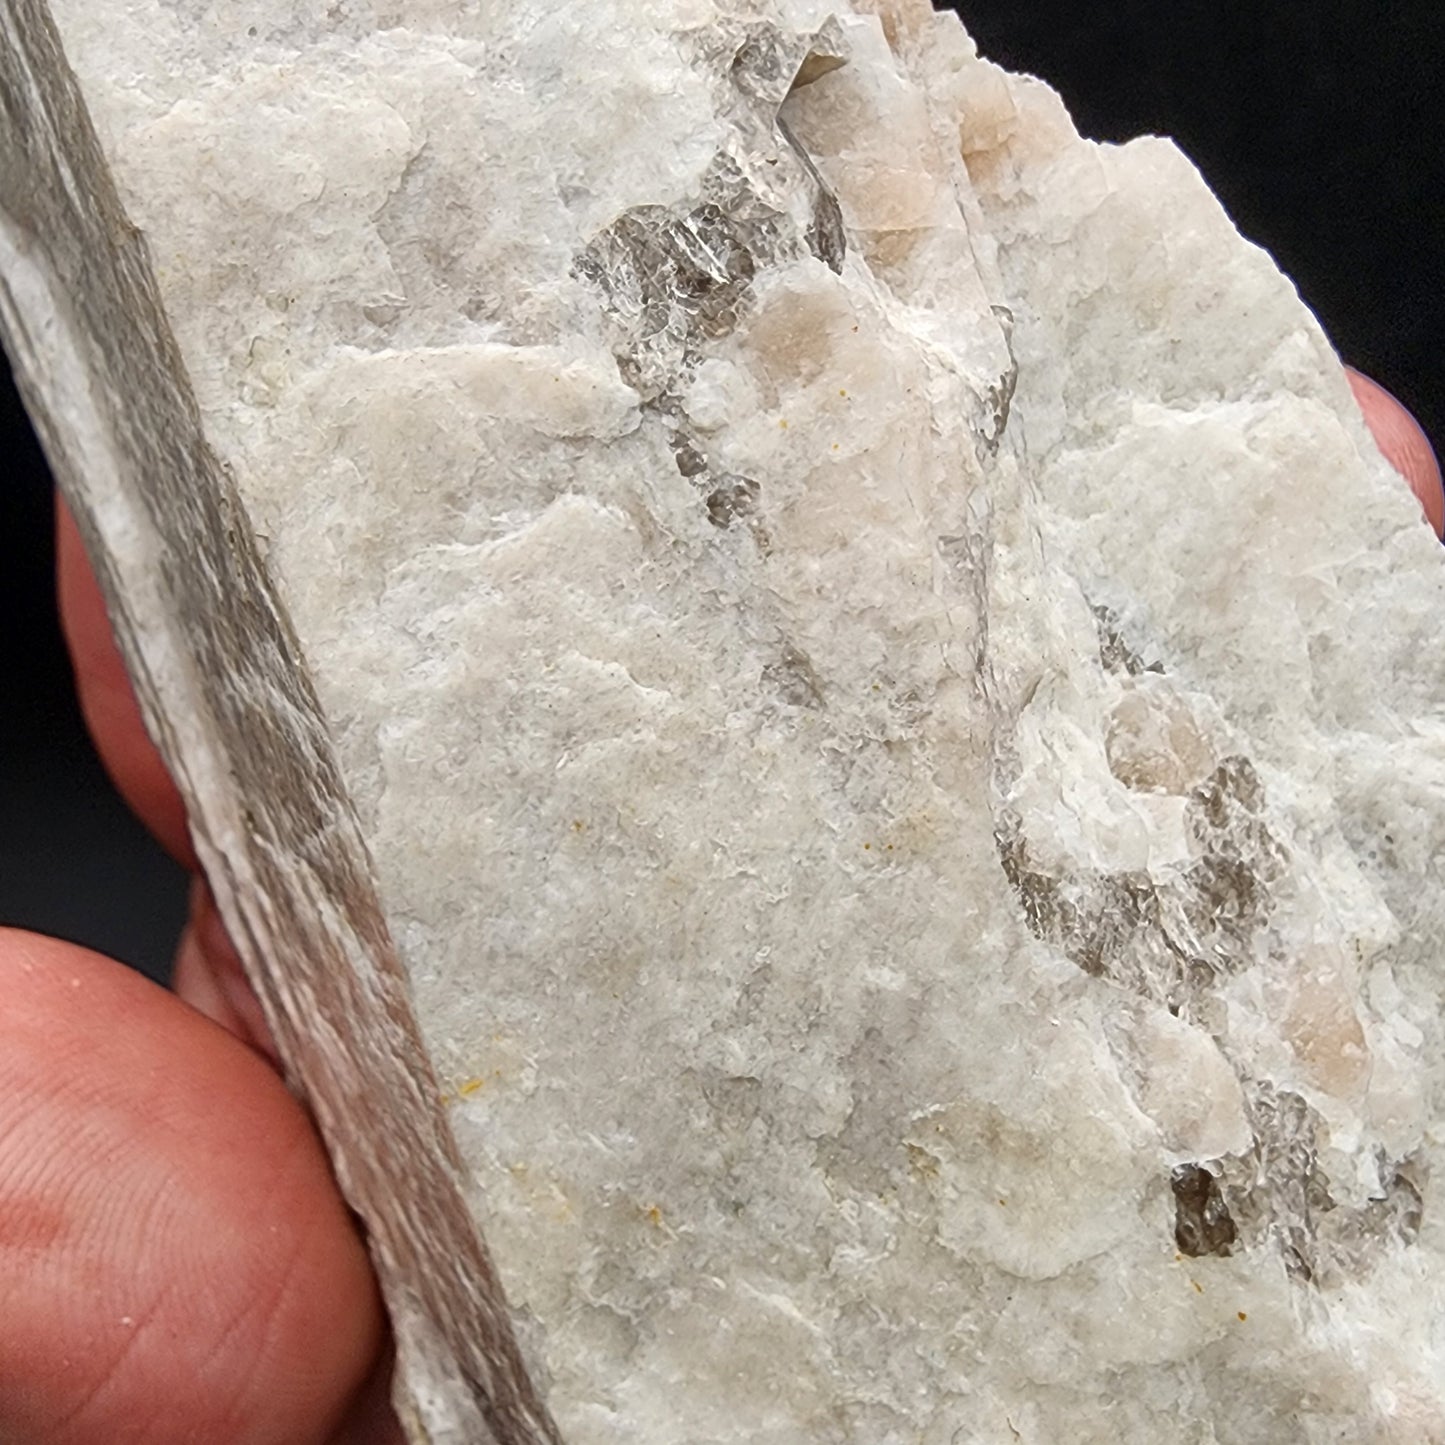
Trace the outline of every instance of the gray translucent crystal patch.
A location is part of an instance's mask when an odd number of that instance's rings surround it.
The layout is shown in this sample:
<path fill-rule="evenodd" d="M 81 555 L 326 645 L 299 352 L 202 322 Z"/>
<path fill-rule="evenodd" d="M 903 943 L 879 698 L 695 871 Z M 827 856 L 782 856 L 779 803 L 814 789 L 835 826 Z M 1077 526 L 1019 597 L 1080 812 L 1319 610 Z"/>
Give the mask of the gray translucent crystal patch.
<path fill-rule="evenodd" d="M 815 34 L 793 34 L 768 25 L 752 27 L 734 44 L 727 72 L 738 93 L 731 132 L 706 170 L 697 195 L 672 207 L 650 205 L 630 208 L 592 238 L 574 260 L 574 272 L 594 285 L 618 334 L 614 349 L 623 378 L 648 402 L 662 396 L 698 356 L 706 342 L 727 336 L 736 326 L 755 276 L 764 268 L 807 251 L 840 272 L 847 246 L 840 206 L 806 150 L 784 122 L 779 110 L 791 90 L 844 63 L 841 30 L 832 20 Z"/>
<path fill-rule="evenodd" d="M 841 25 L 836 17 L 831 17 L 814 32 L 801 34 L 764 23 L 749 26 L 732 59 L 732 77 L 738 88 L 776 110 L 792 91 L 806 85 L 846 63 L 847 46 Z"/>
<path fill-rule="evenodd" d="M 1022 820 L 1005 810 L 995 834 L 1004 873 L 1017 894 L 1030 932 L 1057 948 L 1081 969 L 1167 1008 L 1172 1015 L 1209 1028 L 1209 1000 L 1221 981 L 1255 963 L 1255 944 L 1274 912 L 1274 891 L 1286 874 L 1287 854 L 1266 823 L 1265 786 L 1249 758 L 1227 757 L 1189 793 L 1184 818 L 1200 855 L 1190 866 L 1166 881 L 1144 872 L 1056 874 L 1033 863 Z M 1246 1154 L 1178 1165 L 1171 1174 L 1176 1245 L 1185 1256 L 1228 1255 L 1240 1247 L 1259 1246 L 1277 1252 L 1292 1280 L 1328 1287 L 1366 1272 L 1388 1244 L 1413 1244 L 1420 1230 L 1423 1181 L 1416 1161 L 1379 1158 L 1379 1190 L 1362 1205 L 1350 1206 L 1338 1200 L 1319 1161 L 1322 1119 L 1302 1095 L 1261 1080 L 1243 1079 L 1243 1087 L 1253 1144 Z M 1098 616 L 1104 664 L 1134 677 L 1149 669 L 1118 635 L 1112 617 Z"/>
<path fill-rule="evenodd" d="M 1245 1098 L 1254 1142 L 1249 1152 L 1219 1162 L 1223 1195 L 1245 1243 L 1273 1243 L 1293 1280 L 1331 1289 L 1346 1279 L 1363 1277 L 1387 1245 L 1411 1245 L 1417 1240 L 1421 1224 L 1422 1166 L 1412 1158 L 1396 1161 L 1377 1158 L 1379 1185 L 1364 1204 L 1351 1206 L 1337 1199 L 1319 1159 L 1320 1140 L 1326 1130 L 1319 1114 L 1301 1095 L 1263 1081 L 1245 1081 Z"/>
<path fill-rule="evenodd" d="M 1218 1174 L 1201 1164 L 1183 1164 L 1172 1170 L 1171 1185 L 1176 1205 L 1175 1239 L 1180 1252 L 1191 1257 L 1211 1255 L 1227 1256 L 1231 1253 L 1237 1238 L 1236 1227 L 1223 1195 Z"/>
<path fill-rule="evenodd" d="M 614 349 L 623 378 L 647 401 L 658 398 L 695 354 L 700 340 L 722 338 L 735 328 L 743 300 L 757 267 L 743 226 L 709 200 L 679 215 L 659 206 L 638 207 L 623 214 L 590 242 L 575 262 L 576 273 L 597 287 L 619 336 Z"/>
<path fill-rule="evenodd" d="M 820 682 L 808 656 L 793 644 L 784 644 L 779 660 L 764 667 L 761 680 L 764 686 L 785 703 L 791 706 L 821 709 L 824 701 Z"/>
<path fill-rule="evenodd" d="M 1283 870 L 1283 852 L 1263 821 L 1263 787 L 1247 758 L 1230 757 L 1192 791 L 1186 806 L 1186 822 L 1201 847 L 1201 856 L 1180 874 L 1162 881 L 1144 870 L 1115 873 L 1081 871 L 1065 878 L 1035 865 L 1019 816 L 1006 810 L 995 833 L 1004 872 L 1022 904 L 1025 921 L 1035 936 L 1054 945 L 1089 975 L 1104 978 L 1190 1019 L 1219 979 L 1250 966 L 1253 935 L 1267 922 L 1272 906 L 1270 887 Z"/>
<path fill-rule="evenodd" d="M 1113 610 L 1105 605 L 1095 604 L 1092 608 L 1098 635 L 1100 660 L 1105 669 L 1111 673 L 1138 676 L 1145 672 L 1162 674 L 1165 668 L 1158 662 L 1148 662 L 1124 639 L 1121 620 Z"/>
<path fill-rule="evenodd" d="M 707 495 L 706 502 L 708 519 L 716 527 L 727 528 L 740 518 L 746 518 L 754 511 L 760 492 L 760 485 L 751 478 L 728 475 Z"/>

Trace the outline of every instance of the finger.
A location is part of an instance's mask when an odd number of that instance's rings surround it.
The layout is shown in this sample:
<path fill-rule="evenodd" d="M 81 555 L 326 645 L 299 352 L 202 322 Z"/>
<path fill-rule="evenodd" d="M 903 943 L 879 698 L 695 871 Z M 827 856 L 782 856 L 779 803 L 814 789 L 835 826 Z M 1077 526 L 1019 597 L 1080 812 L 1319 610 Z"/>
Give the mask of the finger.
<path fill-rule="evenodd" d="M 391 1349 L 388 1345 L 378 1366 L 356 1400 L 341 1428 L 327 1445 L 408 1445 L 407 1438 L 390 1403 L 394 1361 Z"/>
<path fill-rule="evenodd" d="M 333 1436 L 370 1371 L 382 1338 L 381 1312 L 365 1253 L 303 1110 L 263 1061 L 161 989 L 95 953 L 51 940 L 3 929 L 0 933 L 0 1385 L 0 1439 L 46 1445 L 157 1445 L 174 1441 L 225 1441 L 229 1445 L 319 1445 Z"/>
<path fill-rule="evenodd" d="M 1445 536 L 1445 494 L 1440 466 L 1428 439 L 1415 418 L 1395 397 L 1373 380 L 1347 366 L 1345 370 L 1352 390 L 1382 454 L 1410 485 L 1437 536 Z"/>
<path fill-rule="evenodd" d="M 78 697 L 91 735 L 113 781 L 136 813 L 180 862 L 199 875 L 182 800 L 146 730 L 124 665 L 114 641 L 102 594 L 95 580 L 73 517 L 57 496 L 56 519 L 57 581 L 62 622 L 72 658 Z M 174 990 L 191 1005 L 275 1062 L 276 1049 L 237 955 L 225 933 L 209 890 L 198 875 L 192 886 L 190 918 L 179 945 L 172 982 Z"/>
<path fill-rule="evenodd" d="M 275 1067 L 281 1060 L 257 997 L 251 989 L 238 954 L 225 929 L 206 880 L 198 875 L 191 882 L 189 917 L 178 946 L 171 982 L 172 990 L 194 1008 L 264 1056 Z"/>
<path fill-rule="evenodd" d="M 123 662 L 115 644 L 102 595 L 94 578 L 73 518 L 57 495 L 56 522 L 57 583 L 62 628 L 70 651 L 81 709 L 100 756 L 117 789 L 160 842 L 182 864 L 193 871 L 198 867 L 189 835 L 183 803 L 156 748 L 148 736 Z"/>

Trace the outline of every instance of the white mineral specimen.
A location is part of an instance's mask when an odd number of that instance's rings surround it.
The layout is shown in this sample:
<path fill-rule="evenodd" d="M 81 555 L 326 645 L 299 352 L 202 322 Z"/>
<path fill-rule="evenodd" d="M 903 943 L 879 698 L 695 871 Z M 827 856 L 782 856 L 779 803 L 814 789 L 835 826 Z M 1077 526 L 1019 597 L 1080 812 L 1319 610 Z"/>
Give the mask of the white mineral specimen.
<path fill-rule="evenodd" d="M 233 474 L 334 736 L 531 1374 L 570 1445 L 1031 1445 L 1445 1441 L 1445 1043 L 1441 1023 L 1445 921 L 1445 569 L 1417 506 L 1374 451 L 1327 340 L 1268 257 L 1241 239 L 1189 163 L 1165 140 L 1104 148 L 1078 139 L 1054 93 L 980 60 L 959 24 L 917 0 L 476 1 L 50 0 L 129 217 L 144 234 L 210 442 Z"/>

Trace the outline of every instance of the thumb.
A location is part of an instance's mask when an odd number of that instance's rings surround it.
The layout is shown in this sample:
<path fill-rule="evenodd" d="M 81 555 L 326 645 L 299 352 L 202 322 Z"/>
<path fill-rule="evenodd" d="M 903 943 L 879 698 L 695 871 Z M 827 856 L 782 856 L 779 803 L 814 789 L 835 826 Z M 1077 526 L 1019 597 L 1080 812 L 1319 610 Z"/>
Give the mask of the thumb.
<path fill-rule="evenodd" d="M 29 934 L 0 929 L 0 1439 L 43 1445 L 164 1445 L 184 1441 L 225 1441 L 229 1445 L 317 1445 L 336 1431 L 371 1368 L 382 1338 L 381 1313 L 365 1254 L 304 1111 L 258 1055 L 162 989 L 88 950 Z"/>

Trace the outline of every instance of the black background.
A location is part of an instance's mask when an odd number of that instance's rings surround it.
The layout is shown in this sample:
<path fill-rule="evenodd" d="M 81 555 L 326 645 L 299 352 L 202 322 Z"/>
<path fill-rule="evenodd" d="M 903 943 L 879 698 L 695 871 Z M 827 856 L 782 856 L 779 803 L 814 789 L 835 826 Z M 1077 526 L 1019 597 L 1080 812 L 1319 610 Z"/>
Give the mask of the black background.
<path fill-rule="evenodd" d="M 1198 165 L 1245 234 L 1271 251 L 1330 333 L 1342 355 L 1401 397 L 1438 443 L 1445 438 L 1445 409 L 1437 350 L 1445 330 L 1445 135 L 1438 96 L 1445 77 L 1445 7 L 1438 3 L 1307 4 L 1286 0 L 1156 0 L 1077 5 L 1009 0 L 965 0 L 958 7 L 983 53 L 1008 67 L 1044 76 L 1061 91 L 1084 135 L 1116 142 L 1146 132 L 1173 135 Z M 0 923 L 41 929 L 94 947 L 163 975 L 183 913 L 183 878 L 128 815 L 108 784 L 79 723 L 52 602 L 49 480 L 6 373 L 0 376 L 0 916 Z"/>

